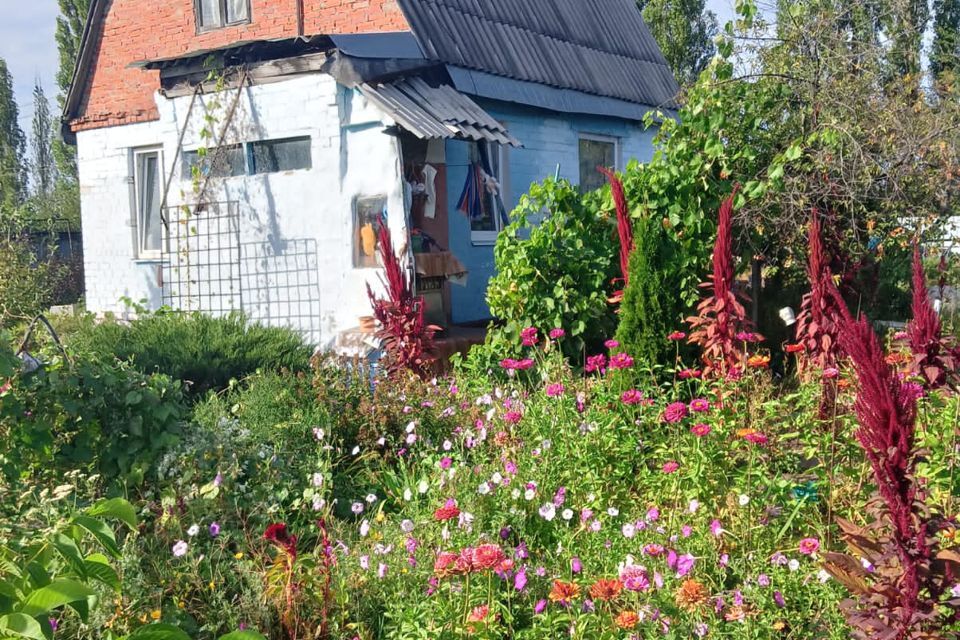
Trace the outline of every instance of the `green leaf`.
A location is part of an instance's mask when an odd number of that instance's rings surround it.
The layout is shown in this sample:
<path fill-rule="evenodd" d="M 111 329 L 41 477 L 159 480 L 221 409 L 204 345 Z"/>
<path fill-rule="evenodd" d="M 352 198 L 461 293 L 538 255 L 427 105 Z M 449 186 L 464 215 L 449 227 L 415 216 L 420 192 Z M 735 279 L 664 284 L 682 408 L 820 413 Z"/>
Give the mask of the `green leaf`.
<path fill-rule="evenodd" d="M 35 640 L 46 640 L 39 622 L 34 618 L 23 613 L 13 613 L 0 617 L 0 637 L 6 637 L 11 635 L 26 638 L 31 638 Z"/>
<path fill-rule="evenodd" d="M 155 623 L 138 628 L 126 638 L 128 640 L 191 640 L 189 635 L 179 628 L 173 625 L 162 623 Z"/>
<path fill-rule="evenodd" d="M 217 640 L 265 640 L 264 636 L 258 632 L 250 630 L 245 630 L 241 631 L 235 631 L 222 636 Z"/>
<path fill-rule="evenodd" d="M 80 578 L 86 579 L 84 559 L 80 550 L 74 540 L 58 532 L 54 537 L 52 543 L 57 550 L 71 566 Z"/>
<path fill-rule="evenodd" d="M 85 607 L 88 598 L 95 595 L 94 591 L 87 586 L 77 581 L 66 579 L 57 579 L 48 585 L 31 593 L 20 608 L 21 612 L 32 617 L 47 615 L 53 610 L 65 605 L 76 605 L 81 602 Z M 78 608 L 78 613 L 82 612 Z"/>
<path fill-rule="evenodd" d="M 119 519 L 133 529 L 137 528 L 138 520 L 134 507 L 126 500 L 122 498 L 113 498 L 101 501 L 86 510 L 87 515 L 95 517 L 104 517 Z"/>
<path fill-rule="evenodd" d="M 108 586 L 114 590 L 119 592 L 121 587 L 121 581 L 118 574 L 114 568 L 110 565 L 107 557 L 101 554 L 92 554 L 86 558 L 84 565 L 88 576 Z"/>
<path fill-rule="evenodd" d="M 116 541 L 115 535 L 113 531 L 107 524 L 100 520 L 88 516 L 78 515 L 73 519 L 72 524 L 85 529 L 92 534 L 109 554 L 115 557 L 120 557 L 120 548 Z"/>

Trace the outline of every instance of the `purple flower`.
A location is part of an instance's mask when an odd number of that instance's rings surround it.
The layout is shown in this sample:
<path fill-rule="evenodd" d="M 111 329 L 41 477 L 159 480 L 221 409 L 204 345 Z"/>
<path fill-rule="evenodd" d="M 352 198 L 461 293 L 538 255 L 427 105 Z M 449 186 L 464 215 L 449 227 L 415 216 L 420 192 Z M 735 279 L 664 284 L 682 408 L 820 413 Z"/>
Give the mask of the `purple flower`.
<path fill-rule="evenodd" d="M 540 599 L 536 604 L 534 608 L 534 613 L 538 615 L 543 613 L 547 606 L 547 599 Z"/>
<path fill-rule="evenodd" d="M 559 507 L 563 505 L 565 501 L 566 492 L 566 488 L 561 486 L 557 491 L 554 496 L 553 501 L 555 506 Z"/>
<path fill-rule="evenodd" d="M 220 533 L 221 529 L 219 524 L 216 522 L 212 522 L 208 528 L 209 533 L 211 537 L 217 537 Z"/>
<path fill-rule="evenodd" d="M 757 582 L 759 586 L 764 587 L 769 586 L 771 582 L 769 576 L 765 574 L 760 574 L 757 578 Z"/>
<path fill-rule="evenodd" d="M 775 602 L 780 609 L 786 607 L 784 597 L 780 591 L 774 591 L 773 597 Z"/>
<path fill-rule="evenodd" d="M 689 574 L 692 570 L 695 563 L 695 557 L 689 554 L 684 554 L 678 558 L 676 568 L 678 577 L 683 577 Z"/>
<path fill-rule="evenodd" d="M 578 574 L 582 572 L 583 568 L 581 560 L 577 557 L 573 557 L 571 561 L 571 569 L 574 574 Z"/>
<path fill-rule="evenodd" d="M 526 569 L 522 568 L 514 577 L 514 586 L 515 590 L 519 592 L 524 590 L 527 584 L 528 580 L 526 574 Z"/>
<path fill-rule="evenodd" d="M 223 481 L 223 477 L 221 473 L 218 472 L 215 477 L 213 481 L 213 486 L 215 487 L 219 487 L 221 486 Z"/>

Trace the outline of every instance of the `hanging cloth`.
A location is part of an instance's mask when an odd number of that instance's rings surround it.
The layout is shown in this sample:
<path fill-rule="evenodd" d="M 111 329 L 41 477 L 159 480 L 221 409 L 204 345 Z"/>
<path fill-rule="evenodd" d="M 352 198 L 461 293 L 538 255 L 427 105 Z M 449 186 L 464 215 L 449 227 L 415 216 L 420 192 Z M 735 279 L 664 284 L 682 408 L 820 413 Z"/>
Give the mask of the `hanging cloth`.
<path fill-rule="evenodd" d="M 491 143 L 481 142 L 477 146 L 481 167 L 487 179 L 486 183 L 491 186 L 492 200 L 495 211 L 491 212 L 493 217 L 499 217 L 504 228 L 509 224 L 509 218 L 502 199 L 501 176 L 502 169 L 499 162 L 501 154 L 492 152 Z"/>
<path fill-rule="evenodd" d="M 465 214 L 472 220 L 478 220 L 483 218 L 483 202 L 484 186 L 483 171 L 479 164 L 475 163 L 471 163 L 468 167 L 467 176 L 463 190 L 457 204 L 457 209 Z"/>

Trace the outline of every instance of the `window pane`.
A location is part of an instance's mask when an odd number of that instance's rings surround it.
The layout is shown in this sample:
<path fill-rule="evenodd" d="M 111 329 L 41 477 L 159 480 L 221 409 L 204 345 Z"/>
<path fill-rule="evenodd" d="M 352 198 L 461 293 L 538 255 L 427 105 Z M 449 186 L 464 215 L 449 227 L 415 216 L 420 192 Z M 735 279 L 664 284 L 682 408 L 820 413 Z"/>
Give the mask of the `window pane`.
<path fill-rule="evenodd" d="M 223 22 L 220 9 L 220 0 L 197 0 L 200 13 L 199 19 L 201 28 L 216 28 L 222 26 Z"/>
<path fill-rule="evenodd" d="M 249 7 L 248 0 L 226 0 L 227 17 L 226 21 L 229 23 L 234 23 L 247 21 L 249 18 Z"/>
<path fill-rule="evenodd" d="M 603 141 L 588 139 L 581 139 L 579 145 L 580 175 L 580 186 L 582 191 L 592 191 L 604 185 L 606 181 L 605 177 L 597 170 L 598 166 L 614 169 L 616 165 L 615 151 L 616 153 L 616 146 L 614 142 Z"/>
<path fill-rule="evenodd" d="M 208 175 L 212 178 L 218 178 L 242 176 L 246 174 L 246 162 L 244 145 L 231 145 L 217 149 L 207 150 L 201 159 L 199 151 L 187 151 L 182 154 L 182 175 L 184 180 L 191 180 L 193 176 L 193 168 L 198 165 L 202 177 Z"/>
<path fill-rule="evenodd" d="M 500 193 L 500 145 L 493 143 L 471 143 L 470 153 L 471 170 L 474 165 L 479 166 L 483 172 L 474 178 L 477 182 L 475 187 L 479 190 L 480 198 L 474 201 L 470 217 L 471 223 L 471 231 L 481 231 L 494 232 L 498 231 L 498 224 L 499 210 L 497 197 Z M 486 145 L 482 149 L 481 144 Z"/>
<path fill-rule="evenodd" d="M 252 143 L 255 173 L 260 174 L 312 168 L 311 141 L 309 137 L 278 140 L 261 141 Z"/>
<path fill-rule="evenodd" d="M 160 251 L 162 236 L 160 178 L 159 153 L 143 153 L 137 155 L 138 219 L 138 226 L 141 251 Z"/>
<path fill-rule="evenodd" d="M 377 255 L 379 247 L 378 231 L 379 227 L 378 220 L 385 219 L 386 197 L 379 196 L 375 197 L 357 198 L 354 203 L 354 237 L 353 242 L 354 266 L 360 268 L 374 268 L 378 266 Z"/>

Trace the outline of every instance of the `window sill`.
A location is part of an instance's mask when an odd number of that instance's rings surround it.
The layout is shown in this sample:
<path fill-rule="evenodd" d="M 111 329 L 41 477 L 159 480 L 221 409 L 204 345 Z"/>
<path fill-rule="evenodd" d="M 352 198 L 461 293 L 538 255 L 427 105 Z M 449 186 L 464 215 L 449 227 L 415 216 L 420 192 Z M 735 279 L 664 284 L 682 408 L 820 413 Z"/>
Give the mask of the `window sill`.
<path fill-rule="evenodd" d="M 159 256 L 153 257 L 145 256 L 134 258 L 133 263 L 139 265 L 146 265 L 163 264 L 163 259 Z"/>

